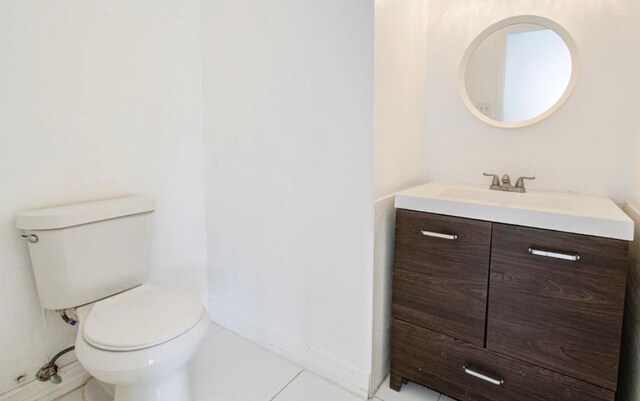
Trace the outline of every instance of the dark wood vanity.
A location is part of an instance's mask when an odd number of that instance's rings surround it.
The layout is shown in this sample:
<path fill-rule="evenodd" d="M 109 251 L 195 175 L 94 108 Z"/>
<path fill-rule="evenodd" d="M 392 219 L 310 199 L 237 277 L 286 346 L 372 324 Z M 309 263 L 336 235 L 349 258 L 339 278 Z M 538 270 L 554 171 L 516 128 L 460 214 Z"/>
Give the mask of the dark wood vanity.
<path fill-rule="evenodd" d="M 510 400 L 567 401 L 615 400 L 627 270 L 628 241 L 532 228 L 397 209 L 392 306 L 391 352 L 391 387 L 398 391 L 407 379 L 461 400 L 504 401 Z"/>

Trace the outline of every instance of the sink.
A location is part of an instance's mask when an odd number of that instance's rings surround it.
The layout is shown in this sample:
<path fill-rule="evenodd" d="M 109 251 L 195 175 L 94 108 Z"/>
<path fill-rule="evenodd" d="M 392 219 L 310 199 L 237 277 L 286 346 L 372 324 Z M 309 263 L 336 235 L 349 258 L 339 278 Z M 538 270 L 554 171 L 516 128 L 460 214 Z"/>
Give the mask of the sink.
<path fill-rule="evenodd" d="M 634 226 L 633 221 L 611 200 L 605 197 L 554 192 L 532 191 L 525 193 L 506 192 L 490 190 L 486 187 L 477 185 L 440 182 L 433 182 L 396 193 L 394 205 L 398 208 L 516 225 L 633 241 Z"/>
<path fill-rule="evenodd" d="M 571 209 L 571 200 L 566 197 L 540 194 L 534 193 L 521 193 L 497 191 L 486 189 L 476 189 L 460 187 L 454 187 L 443 190 L 440 196 L 454 200 L 461 200 L 482 203 L 499 205 L 505 207 L 513 207 L 543 209 L 558 210 L 567 210 Z"/>

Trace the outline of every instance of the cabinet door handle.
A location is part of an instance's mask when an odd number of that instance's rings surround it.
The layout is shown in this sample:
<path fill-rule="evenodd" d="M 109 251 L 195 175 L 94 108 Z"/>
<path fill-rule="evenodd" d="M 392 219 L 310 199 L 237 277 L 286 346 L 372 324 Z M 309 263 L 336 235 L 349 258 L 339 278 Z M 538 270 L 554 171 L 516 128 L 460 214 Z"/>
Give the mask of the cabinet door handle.
<path fill-rule="evenodd" d="M 459 237 L 455 234 L 447 234 L 422 230 L 421 231 L 422 235 L 429 237 L 439 238 L 449 240 L 455 240 Z"/>
<path fill-rule="evenodd" d="M 529 253 L 536 256 L 540 256 L 552 258 L 565 260 L 572 261 L 577 261 L 580 259 L 580 255 L 576 254 L 568 254 L 550 251 L 547 251 L 533 248 L 529 248 Z"/>
<path fill-rule="evenodd" d="M 481 373 L 475 370 L 471 369 L 468 365 L 464 365 L 463 368 L 465 372 L 465 373 L 470 375 L 498 386 L 503 384 L 504 383 L 504 379 L 500 377 L 496 378 L 488 376 L 487 374 Z"/>

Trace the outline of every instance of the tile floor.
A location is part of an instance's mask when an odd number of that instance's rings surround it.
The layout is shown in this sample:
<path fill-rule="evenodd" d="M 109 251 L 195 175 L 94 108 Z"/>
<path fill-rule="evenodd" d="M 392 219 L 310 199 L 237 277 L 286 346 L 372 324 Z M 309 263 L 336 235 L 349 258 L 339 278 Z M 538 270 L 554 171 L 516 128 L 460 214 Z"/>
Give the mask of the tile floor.
<path fill-rule="evenodd" d="M 83 401 L 83 396 L 82 394 L 83 388 L 79 388 L 70 393 L 67 394 L 62 397 L 57 399 L 56 401 Z"/>
<path fill-rule="evenodd" d="M 199 351 L 191 362 L 189 367 L 192 377 L 193 395 L 194 401 L 362 401 L 360 398 L 281 357 L 219 326 L 213 324 Z M 374 401 L 455 401 L 443 395 L 412 383 L 403 386 L 402 391 L 398 393 L 388 388 L 388 378 L 374 397 Z M 78 389 L 56 401 L 82 401 L 82 389 Z"/>

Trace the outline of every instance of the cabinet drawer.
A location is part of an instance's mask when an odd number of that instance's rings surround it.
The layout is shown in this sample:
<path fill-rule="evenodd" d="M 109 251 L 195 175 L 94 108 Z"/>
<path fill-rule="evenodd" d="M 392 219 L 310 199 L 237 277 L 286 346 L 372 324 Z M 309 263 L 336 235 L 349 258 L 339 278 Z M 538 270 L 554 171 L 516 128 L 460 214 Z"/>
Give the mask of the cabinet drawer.
<path fill-rule="evenodd" d="M 591 401 L 614 401 L 614 392 L 523 362 L 518 361 L 411 324 L 392 319 L 392 337 L 391 368 L 392 384 L 404 378 L 429 387 L 463 401 Z M 471 375 L 478 372 L 484 379 Z"/>
<path fill-rule="evenodd" d="M 627 267 L 627 243 L 623 241 L 513 226 L 494 224 L 487 330 L 487 348 L 611 390 L 616 390 Z"/>
<path fill-rule="evenodd" d="M 484 345 L 484 340 L 491 234 L 491 223 L 403 210 L 398 210 L 396 225 L 392 310 L 393 317 L 422 326 L 477 345 Z"/>

